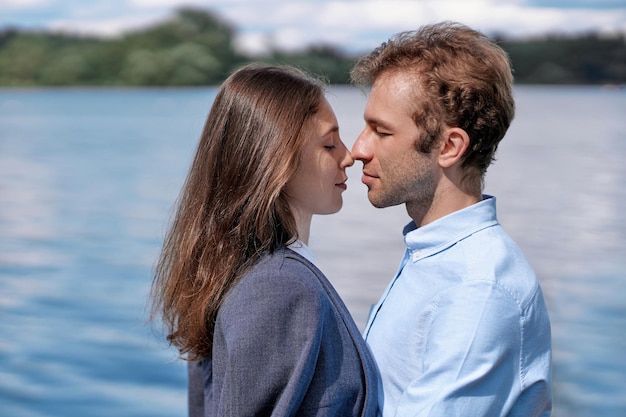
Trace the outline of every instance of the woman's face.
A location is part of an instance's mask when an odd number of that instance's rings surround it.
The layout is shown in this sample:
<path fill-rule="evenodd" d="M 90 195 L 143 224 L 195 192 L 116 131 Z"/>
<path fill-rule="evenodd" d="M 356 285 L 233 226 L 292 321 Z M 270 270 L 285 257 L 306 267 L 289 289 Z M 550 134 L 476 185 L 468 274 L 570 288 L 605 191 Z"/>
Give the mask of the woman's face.
<path fill-rule="evenodd" d="M 345 145 L 340 139 L 338 124 L 334 113 L 328 101 L 324 98 L 321 103 L 319 111 L 313 116 L 303 152 L 301 164 L 295 176 L 286 186 L 286 192 L 290 199 L 290 204 L 293 210 L 298 212 L 302 216 L 311 216 L 315 214 L 330 214 L 339 211 L 342 206 L 342 192 L 346 190 L 346 184 L 347 176 L 345 171 L 346 167 L 353 165 L 354 161 Z"/>

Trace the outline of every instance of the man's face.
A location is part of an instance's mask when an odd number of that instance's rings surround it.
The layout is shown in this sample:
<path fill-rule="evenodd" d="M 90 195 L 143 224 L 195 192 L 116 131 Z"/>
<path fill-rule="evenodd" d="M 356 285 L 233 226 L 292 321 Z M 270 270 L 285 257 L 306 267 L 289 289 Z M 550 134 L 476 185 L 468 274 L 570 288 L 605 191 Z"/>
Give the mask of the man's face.
<path fill-rule="evenodd" d="M 435 157 L 436 149 L 430 154 L 421 153 L 417 150 L 422 131 L 415 123 L 412 117 L 415 104 L 410 101 L 416 97 L 416 78 L 395 71 L 381 73 L 375 80 L 364 113 L 365 127 L 352 147 L 352 157 L 363 162 L 363 172 L 362 181 L 368 188 L 368 198 L 375 207 L 381 208 L 405 203 L 415 207 L 428 208 L 432 202 L 437 182 L 438 172 Z"/>

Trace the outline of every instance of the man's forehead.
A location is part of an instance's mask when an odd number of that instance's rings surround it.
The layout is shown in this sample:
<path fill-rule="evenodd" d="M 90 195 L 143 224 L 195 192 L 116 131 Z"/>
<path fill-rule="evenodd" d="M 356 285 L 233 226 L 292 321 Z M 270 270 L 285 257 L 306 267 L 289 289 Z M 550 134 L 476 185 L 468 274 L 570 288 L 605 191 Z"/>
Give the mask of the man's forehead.
<path fill-rule="evenodd" d="M 410 117 L 418 109 L 425 96 L 422 90 L 422 85 L 419 77 L 406 71 L 394 70 L 387 70 L 378 75 L 374 81 L 371 89 L 366 107 L 366 112 L 374 107 L 385 105 L 391 111 L 404 114 Z"/>

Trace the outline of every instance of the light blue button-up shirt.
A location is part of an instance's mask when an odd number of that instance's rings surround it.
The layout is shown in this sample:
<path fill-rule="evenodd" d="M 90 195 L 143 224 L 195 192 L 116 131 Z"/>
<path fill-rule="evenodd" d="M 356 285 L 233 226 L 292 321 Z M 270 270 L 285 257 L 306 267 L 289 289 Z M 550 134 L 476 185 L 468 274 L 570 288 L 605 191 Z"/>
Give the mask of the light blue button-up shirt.
<path fill-rule="evenodd" d="M 364 334 L 380 369 L 383 389 L 380 396 L 384 417 L 398 416 L 462 417 L 485 416 L 549 416 L 551 408 L 551 340 L 549 319 L 540 287 L 531 267 L 518 247 L 499 224 L 496 217 L 496 198 L 485 195 L 483 201 L 418 228 L 411 222 L 404 230 L 407 249 L 398 272 L 371 313 Z"/>

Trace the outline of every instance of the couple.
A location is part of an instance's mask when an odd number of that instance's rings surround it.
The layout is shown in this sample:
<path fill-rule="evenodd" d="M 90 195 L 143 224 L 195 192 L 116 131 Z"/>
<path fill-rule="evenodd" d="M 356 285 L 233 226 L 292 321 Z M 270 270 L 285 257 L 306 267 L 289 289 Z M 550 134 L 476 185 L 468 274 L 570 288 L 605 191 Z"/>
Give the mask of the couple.
<path fill-rule="evenodd" d="M 550 327 L 539 284 L 524 257 L 496 220 L 495 198 L 482 194 L 483 177 L 513 116 L 512 77 L 507 55 L 483 35 L 460 24 L 444 23 L 397 35 L 360 60 L 351 72 L 354 82 L 372 87 L 364 113 L 365 127 L 350 153 L 341 140 L 337 121 L 320 82 L 292 68 L 251 65 L 236 71 L 220 88 L 209 114 L 158 265 L 153 289 L 154 305 L 168 327 L 168 339 L 189 361 L 189 410 L 191 416 L 549 416 L 551 407 Z M 380 208 L 404 203 L 412 221 L 403 231 L 407 248 L 398 271 L 370 315 L 364 334 L 360 334 L 343 302 L 315 263 L 307 246 L 312 215 L 336 213 L 341 207 L 347 169 L 356 160 L 363 162 L 363 178 L 371 204 Z"/>

